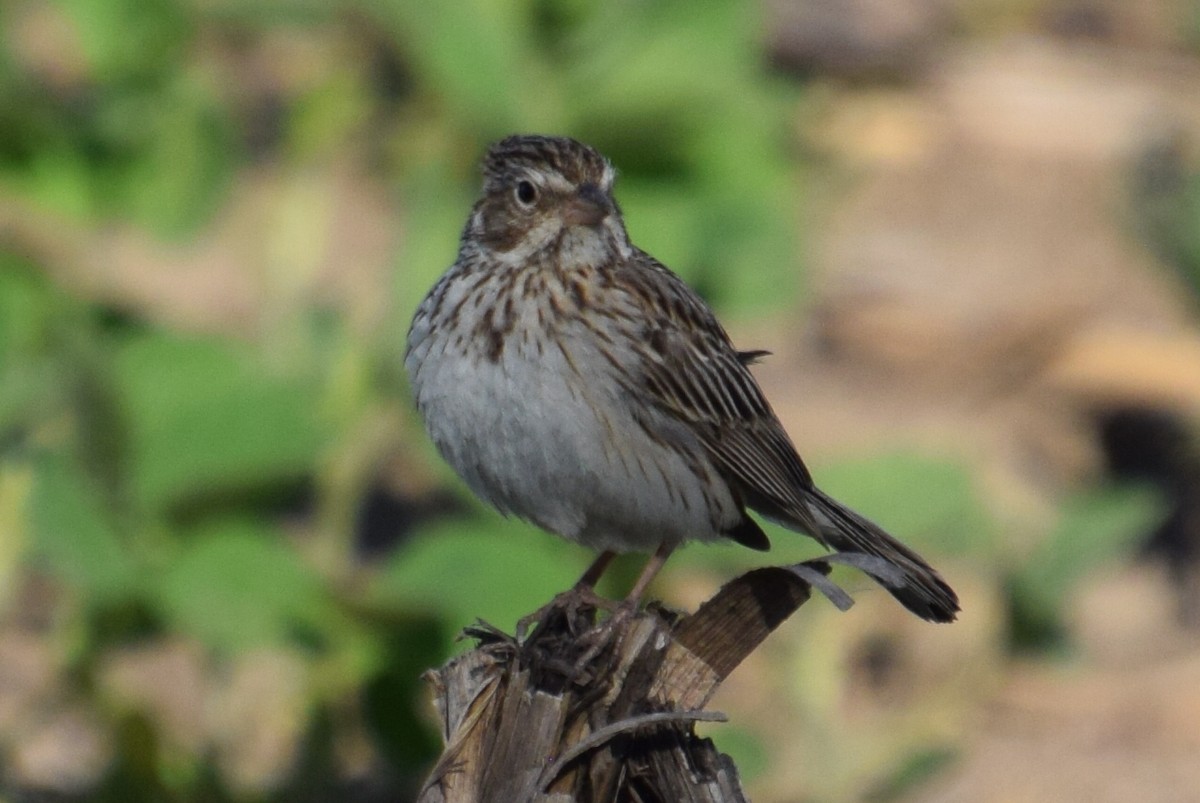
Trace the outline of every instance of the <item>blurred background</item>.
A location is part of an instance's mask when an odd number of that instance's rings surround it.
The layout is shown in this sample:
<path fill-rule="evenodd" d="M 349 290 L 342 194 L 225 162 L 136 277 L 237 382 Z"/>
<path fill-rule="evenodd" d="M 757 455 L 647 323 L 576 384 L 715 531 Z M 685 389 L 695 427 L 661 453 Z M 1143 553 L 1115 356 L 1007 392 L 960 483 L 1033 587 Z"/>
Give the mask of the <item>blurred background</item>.
<path fill-rule="evenodd" d="M 478 506 L 436 456 L 413 412 L 401 364 L 412 309 L 453 258 L 487 142 L 514 131 L 568 133 L 599 147 L 621 170 L 618 192 L 633 239 L 683 275 L 718 309 L 739 346 L 774 352 L 755 371 L 821 484 L 925 553 L 962 595 L 962 621 L 938 628 L 914 619 L 859 574 L 837 574 L 859 603 L 847 614 L 816 598 L 735 673 L 713 705 L 732 719 L 704 730 L 736 759 L 754 801 L 1193 801 L 1200 790 L 1200 331 L 1200 5 L 1193 0 L 523 0 L 341 0 L 6 0 L 0 8 L 0 801 L 404 801 L 412 798 L 440 743 L 423 672 L 465 648 L 455 635 L 478 617 L 506 629 L 576 579 L 590 553 Z M 690 609 L 742 569 L 818 555 L 814 542 L 773 529 L 774 552 L 694 546 L 676 554 L 653 594 Z M 600 590 L 619 597 L 639 567 L 624 561 Z"/>

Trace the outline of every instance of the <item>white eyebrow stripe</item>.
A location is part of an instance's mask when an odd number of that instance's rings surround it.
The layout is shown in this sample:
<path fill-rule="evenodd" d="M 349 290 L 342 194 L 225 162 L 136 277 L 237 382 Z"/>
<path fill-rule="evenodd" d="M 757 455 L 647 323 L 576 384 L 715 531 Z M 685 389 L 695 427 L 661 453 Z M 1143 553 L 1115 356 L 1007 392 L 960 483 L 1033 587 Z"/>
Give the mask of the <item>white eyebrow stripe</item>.
<path fill-rule="evenodd" d="M 541 185 L 552 189 L 559 192 L 570 192 L 573 188 L 572 184 L 556 171 L 545 173 L 541 175 Z"/>

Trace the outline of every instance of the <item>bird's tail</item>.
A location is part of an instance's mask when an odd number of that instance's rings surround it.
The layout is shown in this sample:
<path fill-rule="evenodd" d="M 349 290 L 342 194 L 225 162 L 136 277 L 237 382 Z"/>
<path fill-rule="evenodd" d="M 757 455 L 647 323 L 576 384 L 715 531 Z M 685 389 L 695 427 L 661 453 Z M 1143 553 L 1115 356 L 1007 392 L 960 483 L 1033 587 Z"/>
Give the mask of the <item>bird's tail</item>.
<path fill-rule="evenodd" d="M 893 565 L 903 575 L 897 585 L 897 578 L 872 575 L 899 601 L 912 612 L 926 620 L 937 622 L 952 622 L 960 609 L 956 593 L 924 559 L 872 522 L 839 503 L 816 488 L 812 488 L 809 497 L 810 507 L 819 526 L 821 538 L 834 550 L 877 556 Z"/>

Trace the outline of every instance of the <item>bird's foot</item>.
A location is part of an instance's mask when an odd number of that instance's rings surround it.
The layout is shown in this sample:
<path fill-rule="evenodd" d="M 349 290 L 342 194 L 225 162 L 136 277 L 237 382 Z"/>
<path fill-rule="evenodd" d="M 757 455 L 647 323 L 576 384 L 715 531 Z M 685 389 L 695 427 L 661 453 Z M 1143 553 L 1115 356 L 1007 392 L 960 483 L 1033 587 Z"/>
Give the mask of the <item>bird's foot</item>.
<path fill-rule="evenodd" d="M 574 663 L 573 673 L 580 676 L 587 668 L 613 640 L 636 614 L 639 607 L 638 600 L 630 598 L 616 604 L 610 603 L 610 615 L 585 633 L 579 641 L 587 646 Z"/>
<path fill-rule="evenodd" d="M 529 632 L 531 640 L 540 632 L 545 632 L 552 628 L 560 630 L 564 628 L 571 636 L 577 636 L 593 627 L 595 623 L 595 617 L 598 610 L 614 611 L 621 606 L 613 601 L 600 596 L 589 586 L 578 585 L 555 596 L 551 602 L 519 620 L 516 629 L 517 641 L 526 642 L 525 634 Z M 534 625 L 531 631 L 530 624 Z"/>

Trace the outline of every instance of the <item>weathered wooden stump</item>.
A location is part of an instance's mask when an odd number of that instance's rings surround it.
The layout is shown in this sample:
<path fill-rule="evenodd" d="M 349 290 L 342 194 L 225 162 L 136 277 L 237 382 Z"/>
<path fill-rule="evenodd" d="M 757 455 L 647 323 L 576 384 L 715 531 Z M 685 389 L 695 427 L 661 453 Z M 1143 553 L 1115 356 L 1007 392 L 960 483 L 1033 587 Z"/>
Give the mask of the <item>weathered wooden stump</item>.
<path fill-rule="evenodd" d="M 565 604 L 550 607 L 531 636 L 522 641 L 483 625 L 467 630 L 479 643 L 474 650 L 429 673 L 441 717 L 445 749 L 422 790 L 418 803 L 553 803 L 603 801 L 683 801 L 726 803 L 745 800 L 733 762 L 692 731 L 695 721 L 724 719 L 703 709 L 724 679 L 782 622 L 809 598 L 813 583 L 843 602 L 821 573 L 829 570 L 822 562 L 797 567 L 756 569 L 730 582 L 691 616 L 676 615 L 655 607 L 595 624 L 594 609 Z"/>

